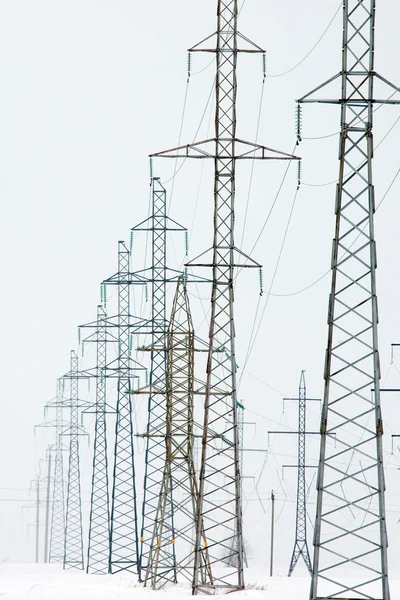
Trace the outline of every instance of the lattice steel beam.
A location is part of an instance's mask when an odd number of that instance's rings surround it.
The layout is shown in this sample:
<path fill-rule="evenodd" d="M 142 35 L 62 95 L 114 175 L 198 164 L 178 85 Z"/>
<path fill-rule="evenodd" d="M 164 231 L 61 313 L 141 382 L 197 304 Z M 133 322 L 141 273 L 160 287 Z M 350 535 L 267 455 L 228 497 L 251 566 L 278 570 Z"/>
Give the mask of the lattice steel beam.
<path fill-rule="evenodd" d="M 56 417 L 54 421 L 46 422 L 39 427 L 54 428 L 55 432 L 55 441 L 53 447 L 55 458 L 53 476 L 53 487 L 52 506 L 48 562 L 52 563 L 63 563 L 64 559 L 65 525 L 65 509 L 64 486 L 63 461 L 63 454 L 66 450 L 62 440 L 63 432 L 68 428 L 69 423 L 63 420 L 63 415 L 66 402 L 64 395 L 64 383 L 63 379 L 57 380 L 56 397 L 50 401 L 45 406 L 45 415 L 47 410 L 55 408 L 56 412 Z"/>
<path fill-rule="evenodd" d="M 150 376 L 149 381 L 148 420 L 145 436 L 146 440 L 145 467 L 141 532 L 141 569 L 143 575 L 148 582 L 150 572 L 155 568 L 151 563 L 154 557 L 152 546 L 154 523 L 157 516 L 165 459 L 165 433 L 167 390 L 166 341 L 168 326 L 166 314 L 166 291 L 167 283 L 176 282 L 182 274 L 168 267 L 166 259 L 167 253 L 167 232 L 186 232 L 185 228 L 166 215 L 166 191 L 157 177 L 153 177 L 151 184 L 152 211 L 150 217 L 132 229 L 132 236 L 139 232 L 151 232 L 151 252 L 152 262 L 151 267 L 136 273 L 151 284 L 151 319 L 139 325 L 136 331 L 140 334 L 150 334 L 151 340 L 149 348 L 142 348 L 150 351 Z M 157 569 L 162 572 L 174 573 L 172 580 L 176 581 L 176 558 L 174 544 L 165 544 L 157 557 Z M 165 501 L 164 539 L 174 540 L 172 500 L 173 489 L 171 487 Z"/>
<path fill-rule="evenodd" d="M 84 569 L 83 542 L 82 517 L 82 506 L 80 472 L 79 447 L 79 437 L 83 432 L 78 419 L 79 407 L 85 405 L 79 399 L 79 380 L 87 377 L 81 375 L 78 369 L 78 358 L 76 352 L 72 349 L 71 354 L 70 371 L 62 377 L 69 380 L 70 386 L 70 398 L 64 405 L 70 407 L 70 421 L 69 428 L 63 432 L 62 436 L 68 436 L 70 440 L 69 447 L 69 457 L 65 527 L 64 551 L 63 568 L 67 568 Z"/>
<path fill-rule="evenodd" d="M 217 32 L 192 48 L 191 51 L 212 52 L 216 54 L 216 93 L 215 138 L 158 153 L 152 156 L 207 158 L 214 159 L 214 233 L 210 259 L 200 262 L 192 261 L 187 265 L 212 267 L 212 289 L 204 421 L 195 558 L 193 593 L 216 593 L 244 589 L 241 496 L 237 423 L 236 359 L 233 304 L 234 300 L 233 287 L 236 266 L 261 267 L 234 245 L 234 226 L 236 159 L 273 159 L 292 160 L 294 156 L 276 152 L 263 146 L 238 139 L 236 135 L 237 60 L 238 52 L 264 53 L 261 48 L 239 33 L 237 28 L 238 8 L 237 0 L 217 0 Z M 211 581 L 201 581 L 201 566 L 209 563 L 213 571 L 216 566 L 219 572 Z M 222 346 L 226 349 L 224 355 L 215 352 Z M 206 145 L 213 142 L 214 151 L 209 152 Z M 214 39 L 215 47 L 208 46 Z M 204 521 L 204 536 L 201 528 Z"/>
<path fill-rule="evenodd" d="M 109 572 L 110 548 L 110 513 L 109 490 L 107 437 L 107 406 L 106 401 L 107 397 L 106 378 L 105 368 L 107 364 L 107 315 L 105 306 L 98 305 L 97 313 L 96 348 L 96 393 L 95 416 L 95 430 L 93 454 L 93 460 L 92 481 L 87 562 L 87 573 L 105 574 Z"/>
<path fill-rule="evenodd" d="M 341 72 L 302 98 L 300 102 L 321 102 L 341 104 L 340 162 L 335 211 L 336 221 L 332 257 L 332 280 L 328 318 L 328 342 L 324 375 L 325 385 L 321 424 L 321 444 L 317 486 L 318 493 L 314 542 L 315 549 L 310 597 L 314 600 L 321 598 L 381 598 L 389 600 L 382 438 L 383 429 L 380 402 L 380 375 L 377 332 L 378 320 L 376 282 L 376 248 L 374 232 L 375 199 L 372 178 L 373 139 L 372 134 L 374 105 L 380 102 L 398 104 L 396 99 L 378 100 L 374 95 L 374 86 L 379 80 L 389 87 L 392 96 L 399 89 L 374 72 L 375 0 L 343 0 L 343 36 Z M 318 92 L 336 80 L 341 83 L 341 96 L 337 99 L 320 99 Z M 328 440 L 331 433 L 336 433 L 336 447 Z"/>
<path fill-rule="evenodd" d="M 312 569 L 307 540 L 307 516 L 306 493 L 306 405 L 307 399 L 305 377 L 304 371 L 302 371 L 299 385 L 298 410 L 298 462 L 297 469 L 298 473 L 297 484 L 296 515 L 296 526 L 294 547 L 289 568 L 288 576 L 291 576 L 297 563 L 301 556 L 310 574 L 312 574 Z"/>
<path fill-rule="evenodd" d="M 134 318 L 130 312 L 130 285 L 135 284 L 143 284 L 142 280 L 130 272 L 130 252 L 123 241 L 119 241 L 118 250 L 118 273 L 103 282 L 105 286 L 110 285 L 117 285 L 118 293 L 118 313 L 117 318 L 118 342 L 118 354 L 117 361 L 106 366 L 107 377 L 117 376 L 117 395 L 115 436 L 110 535 L 110 548 L 109 569 L 110 573 L 125 571 L 140 574 L 138 542 L 137 503 L 134 455 L 132 406 L 132 378 L 136 376 L 135 372 L 144 369 L 131 358 L 130 333 Z"/>
<path fill-rule="evenodd" d="M 176 582 L 179 574 L 191 582 L 194 561 L 193 534 L 193 524 L 196 519 L 199 490 L 193 457 L 194 427 L 194 332 L 186 286 L 182 277 L 178 282 L 173 304 L 167 339 L 168 354 L 167 397 L 165 433 L 164 468 L 156 516 L 154 523 L 150 547 L 149 560 L 144 583 L 150 583 L 153 588 L 159 588 L 169 582 Z M 166 568 L 163 554 L 165 550 L 169 553 L 171 545 L 176 553 L 176 564 Z M 213 581 L 208 563 L 201 566 L 201 573 L 204 583 Z M 173 521 L 173 531 L 163 526 L 169 521 Z M 173 490 L 174 503 L 169 502 Z M 203 533 L 203 543 L 206 541 Z"/>

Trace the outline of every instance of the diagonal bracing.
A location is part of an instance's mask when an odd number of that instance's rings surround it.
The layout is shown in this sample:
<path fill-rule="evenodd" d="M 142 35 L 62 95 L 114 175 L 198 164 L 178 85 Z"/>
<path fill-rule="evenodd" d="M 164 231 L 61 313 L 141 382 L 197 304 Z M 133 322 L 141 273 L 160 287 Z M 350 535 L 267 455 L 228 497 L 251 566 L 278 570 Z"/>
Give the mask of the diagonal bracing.
<path fill-rule="evenodd" d="M 242 159 L 273 159 L 290 160 L 296 157 L 241 140 L 236 136 L 237 58 L 239 52 L 263 53 L 262 49 L 240 34 L 237 28 L 238 0 L 217 0 L 217 32 L 190 50 L 201 52 L 214 52 L 216 59 L 216 90 L 215 138 L 155 154 L 166 158 L 191 157 L 200 159 L 209 158 L 214 159 L 214 202 L 212 256 L 212 289 L 202 451 L 199 488 L 193 593 L 216 593 L 244 589 L 241 493 L 237 415 L 236 367 L 233 284 L 235 277 L 236 256 L 244 254 L 235 247 L 234 232 L 236 161 Z M 204 564 L 209 564 L 213 572 L 213 580 L 202 581 L 201 570 Z M 206 142 L 213 144 L 213 152 L 207 152 Z M 224 353 L 217 353 L 219 347 L 226 349 Z M 215 42 L 215 46 L 209 47 L 209 42 Z"/>
<path fill-rule="evenodd" d="M 344 0 L 343 5 L 343 47 L 341 72 L 302 98 L 300 102 L 321 102 L 341 104 L 340 161 L 335 210 L 336 220 L 332 257 L 332 280 L 328 318 L 328 342 L 325 367 L 325 387 L 322 412 L 320 457 L 317 484 L 317 506 L 314 542 L 315 547 L 310 600 L 322 598 L 390 598 L 388 578 L 386 522 L 385 518 L 382 437 L 383 430 L 380 403 L 380 375 L 377 331 L 378 319 L 376 283 L 376 247 L 374 233 L 375 198 L 372 177 L 373 140 L 372 133 L 374 104 L 381 102 L 397 104 L 397 100 L 378 101 L 374 96 L 374 84 L 380 81 L 390 88 L 391 97 L 399 89 L 374 72 L 375 0 Z M 340 99 L 319 99 L 318 92 L 336 80 L 342 82 Z"/>
<path fill-rule="evenodd" d="M 193 456 L 194 436 L 194 332 L 186 286 L 183 278 L 178 281 L 173 303 L 167 338 L 168 358 L 166 420 L 164 427 L 165 435 L 164 466 L 156 515 L 151 538 L 148 568 L 146 572 L 145 583 L 150 582 L 155 589 L 169 582 L 176 582 L 179 574 L 191 582 L 193 567 L 193 524 L 196 519 L 199 491 Z M 164 547 L 172 545 L 177 557 L 175 569 L 165 568 L 162 556 Z M 208 563 L 201 566 L 201 578 L 204 583 L 213 581 L 211 571 Z M 163 526 L 172 520 L 174 526 L 172 532 Z M 206 542 L 203 529 L 202 535 L 204 544 Z M 174 501 L 169 502 L 172 492 Z"/>

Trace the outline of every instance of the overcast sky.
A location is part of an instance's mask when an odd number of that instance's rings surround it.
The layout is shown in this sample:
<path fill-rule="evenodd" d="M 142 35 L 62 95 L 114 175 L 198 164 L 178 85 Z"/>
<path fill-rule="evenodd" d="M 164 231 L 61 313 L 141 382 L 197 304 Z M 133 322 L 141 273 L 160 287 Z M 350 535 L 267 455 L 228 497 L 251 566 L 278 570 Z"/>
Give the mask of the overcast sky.
<path fill-rule="evenodd" d="M 214 68 L 211 55 L 193 55 L 190 81 L 187 87 L 187 49 L 215 30 L 216 0 L 153 0 L 147 3 L 124 0 L 0 0 L 0 159 L 2 314 L 1 370 L 3 402 L 0 437 L 0 558 L 33 559 L 33 531 L 27 536 L 34 511 L 20 513 L 26 491 L 51 438 L 40 431 L 34 440 L 33 426 L 43 420 L 43 406 L 54 394 L 57 377 L 69 369 L 69 349 L 77 347 L 77 325 L 95 319 L 100 281 L 116 271 L 117 240 L 129 239 L 129 229 L 148 215 L 149 183 L 149 153 L 212 136 L 214 103 L 208 101 L 213 84 Z M 245 447 L 267 448 L 267 430 L 296 428 L 296 406 L 282 408 L 282 396 L 296 396 L 301 369 L 305 369 L 309 396 L 320 398 L 327 331 L 327 309 L 330 259 L 338 149 L 338 135 L 317 140 L 307 139 L 338 133 L 341 119 L 337 107 L 306 106 L 303 112 L 303 143 L 294 151 L 303 158 L 302 181 L 270 298 L 268 294 L 296 190 L 296 166 L 291 167 L 267 225 L 258 237 L 283 177 L 285 165 L 273 163 L 238 168 L 236 244 L 264 266 L 264 295 L 260 299 L 257 271 L 242 273 L 236 285 L 237 358 L 241 373 L 240 397 L 248 410 L 246 420 L 258 424 L 245 426 Z M 240 17 L 239 31 L 267 50 L 267 70 L 257 142 L 290 153 L 295 147 L 295 99 L 341 70 L 341 2 L 245 0 Z M 277 491 L 279 544 L 276 558 L 277 572 L 287 571 L 293 543 L 295 475 L 292 469 L 281 478 L 281 465 L 295 461 L 296 444 L 285 436 L 271 438 L 271 453 L 246 455 L 246 475 L 256 478 L 244 481 L 246 535 L 260 562 L 267 553 L 270 490 Z M 399 354 L 390 365 L 390 343 L 400 341 L 398 268 L 399 176 L 376 214 L 381 361 L 385 384 L 400 387 Z M 156 160 L 153 171 L 166 183 L 172 216 L 190 229 L 190 256 L 194 257 L 212 244 L 212 166 L 186 160 L 174 179 L 175 161 Z M 374 165 L 377 204 L 384 196 L 399 168 L 396 119 L 400 114 L 396 107 L 384 107 L 375 113 L 375 145 L 385 138 L 376 151 Z M 242 56 L 239 61 L 238 136 L 256 142 L 258 113 L 263 86 L 262 64 L 260 56 Z M 391 433 L 398 433 L 395 423 L 400 413 L 395 395 L 382 397 L 386 430 L 387 493 L 391 564 L 400 550 L 398 449 L 391 455 Z M 400 85 L 398 20 L 400 15 L 397 1 L 378 2 L 376 24 L 376 71 Z M 208 335 L 202 305 L 208 310 L 209 287 L 191 290 L 194 319 L 199 335 Z M 171 266 L 180 266 L 184 257 L 184 240 L 176 238 L 170 248 Z M 252 351 L 246 360 L 255 313 L 264 315 Z M 84 442 L 82 452 L 85 494 L 89 489 L 90 454 Z M 133 256 L 133 268 L 142 268 L 144 243 L 139 242 Z M 318 428 L 318 406 L 310 406 L 310 429 Z M 316 439 L 308 443 L 309 461 L 316 461 L 318 447 Z M 314 508 L 314 480 L 310 497 L 310 513 Z M 182 106 L 188 92 L 181 134 Z M 310 56 L 306 56 L 327 30 Z M 249 205 L 243 234 L 247 200 Z M 258 482 L 259 499 L 253 483 Z"/>

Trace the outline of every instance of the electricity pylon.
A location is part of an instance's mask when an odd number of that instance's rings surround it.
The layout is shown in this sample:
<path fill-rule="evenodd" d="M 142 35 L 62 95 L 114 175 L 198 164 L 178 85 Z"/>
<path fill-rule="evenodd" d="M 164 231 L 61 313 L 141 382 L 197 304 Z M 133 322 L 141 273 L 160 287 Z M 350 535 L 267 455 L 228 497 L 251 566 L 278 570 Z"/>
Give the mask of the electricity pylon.
<path fill-rule="evenodd" d="M 169 582 L 176 583 L 179 573 L 191 582 L 194 561 L 193 544 L 193 523 L 196 517 L 199 494 L 198 483 L 193 459 L 194 429 L 194 331 L 185 281 L 181 278 L 178 282 L 173 303 L 167 338 L 168 358 L 166 422 L 165 429 L 164 469 L 156 516 L 153 526 L 148 565 L 144 581 L 151 584 L 153 588 L 159 588 Z M 169 553 L 171 544 L 176 553 L 176 564 L 174 568 L 166 567 L 163 557 L 164 547 Z M 213 582 L 209 562 L 201 566 L 203 582 Z M 163 525 L 173 520 L 173 531 L 165 530 Z M 172 490 L 174 494 L 174 503 L 170 502 Z M 203 530 L 202 541 L 206 543 Z"/>
<path fill-rule="evenodd" d="M 166 315 L 166 294 L 167 284 L 178 280 L 182 273 L 168 267 L 166 262 L 167 250 L 167 232 L 186 232 L 185 228 L 167 216 L 166 209 L 166 191 L 157 177 L 153 177 L 151 183 L 152 211 L 150 217 L 131 229 L 132 236 L 139 232 L 151 232 L 151 267 L 135 273 L 151 283 L 151 317 L 149 321 L 143 321 L 134 331 L 139 334 L 151 334 L 151 345 L 141 349 L 150 351 L 150 368 L 148 410 L 148 418 L 146 432 L 146 444 L 140 549 L 141 569 L 143 573 L 148 572 L 154 524 L 157 513 L 164 467 L 166 406 L 167 397 L 166 356 L 166 338 L 168 327 L 168 321 Z M 159 558 L 159 569 L 163 571 L 176 570 L 176 559 L 174 545 L 164 546 L 162 554 Z M 165 502 L 168 506 L 163 526 L 166 537 L 173 538 L 172 488 Z M 141 393 L 147 391 L 142 389 Z"/>
<path fill-rule="evenodd" d="M 78 366 L 78 356 L 73 349 L 71 352 L 70 371 L 62 377 L 69 380 L 70 386 L 70 398 L 65 402 L 64 406 L 70 408 L 70 419 L 69 428 L 63 431 L 62 435 L 70 437 L 69 450 L 69 459 L 65 527 L 64 549 L 63 568 L 67 568 L 84 569 L 83 544 L 82 515 L 82 506 L 80 472 L 79 447 L 79 437 L 84 434 L 83 428 L 79 426 L 79 422 L 78 418 L 79 408 L 87 404 L 79 400 L 79 380 L 88 376 L 79 373 Z"/>
<path fill-rule="evenodd" d="M 55 440 L 51 451 L 55 454 L 53 478 L 53 488 L 51 522 L 48 558 L 48 562 L 53 563 L 63 563 L 64 559 L 65 517 L 64 484 L 63 465 L 63 454 L 66 450 L 62 440 L 62 435 L 69 425 L 63 418 L 63 414 L 66 402 L 64 398 L 64 392 L 63 379 L 57 380 L 56 396 L 45 405 L 45 416 L 50 408 L 56 410 L 56 417 L 54 421 L 46 422 L 35 427 L 55 428 Z"/>
<path fill-rule="evenodd" d="M 96 342 L 96 367 L 95 371 L 96 383 L 96 399 L 95 406 L 86 411 L 95 412 L 95 429 L 93 453 L 92 486 L 91 491 L 87 564 L 87 573 L 105 574 L 109 572 L 110 546 L 110 513 L 109 490 L 107 433 L 107 399 L 106 376 L 108 334 L 107 329 L 107 313 L 104 305 L 97 305 L 97 319 L 95 332 L 83 341 Z"/>
<path fill-rule="evenodd" d="M 328 341 L 324 374 L 325 386 L 321 422 L 321 442 L 317 486 L 317 500 L 313 572 L 310 596 L 312 600 L 323 598 L 389 598 L 382 439 L 383 429 L 380 401 L 380 376 L 377 329 L 378 322 L 376 280 L 376 247 L 374 235 L 375 200 L 372 176 L 373 139 L 372 135 L 374 107 L 380 104 L 399 104 L 391 97 L 400 90 L 374 71 L 375 30 L 375 0 L 343 0 L 343 35 L 341 72 L 301 98 L 300 102 L 320 102 L 341 105 L 340 161 L 335 210 L 336 220 L 332 257 L 332 280 L 328 317 Z M 342 85 L 339 99 L 321 99 L 318 92 L 327 86 L 334 87 L 334 81 Z M 387 87 L 391 95 L 386 99 L 377 99 L 374 92 L 378 85 Z M 336 448 L 328 441 L 331 432 L 336 432 Z"/>
<path fill-rule="evenodd" d="M 306 404 L 307 400 L 305 378 L 304 371 L 302 371 L 300 381 L 298 402 L 299 406 L 298 413 L 298 462 L 297 469 L 298 473 L 297 488 L 296 513 L 296 529 L 294 546 L 288 574 L 289 578 L 293 572 L 299 558 L 302 557 L 310 574 L 312 574 L 312 569 L 307 540 L 307 517 L 306 494 Z"/>
<path fill-rule="evenodd" d="M 137 502 L 134 455 L 132 405 L 132 380 L 137 370 L 145 370 L 131 358 L 130 330 L 133 325 L 134 319 L 130 312 L 130 285 L 135 284 L 143 284 L 141 278 L 130 272 L 130 252 L 123 241 L 119 241 L 118 250 L 118 272 L 103 282 L 103 295 L 107 285 L 116 285 L 118 292 L 118 308 L 117 321 L 118 341 L 117 360 L 107 365 L 105 369 L 108 377 L 117 376 L 117 397 L 113 476 L 112 481 L 112 493 L 110 537 L 109 572 L 114 573 L 125 571 L 140 574 L 138 543 Z"/>
<path fill-rule="evenodd" d="M 320 399 L 308 398 L 306 394 L 305 372 L 301 371 L 299 386 L 299 394 L 297 398 L 284 398 L 282 402 L 289 401 L 294 401 L 298 403 L 298 427 L 297 431 L 288 431 L 270 430 L 267 434 L 292 435 L 297 435 L 298 439 L 298 459 L 296 465 L 285 464 L 281 468 L 295 468 L 298 474 L 297 483 L 296 510 L 296 523 L 294 547 L 287 577 L 291 576 L 300 556 L 302 557 L 309 572 L 312 576 L 312 569 L 307 540 L 306 474 L 306 468 L 316 468 L 316 466 L 306 464 L 306 450 L 305 445 L 306 439 L 306 435 L 321 435 L 317 431 L 306 431 L 306 408 L 307 402 L 320 402 Z"/>
<path fill-rule="evenodd" d="M 237 57 L 239 52 L 264 53 L 262 49 L 240 34 L 237 28 L 238 0 L 217 0 L 217 32 L 191 48 L 191 52 L 213 52 L 216 57 L 216 91 L 215 138 L 158 153 L 152 156 L 175 158 L 209 158 L 214 160 L 214 193 L 213 240 L 210 257 L 205 259 L 206 251 L 187 265 L 212 267 L 212 288 L 204 420 L 193 586 L 193 593 L 216 593 L 244 589 L 241 493 L 237 423 L 237 402 L 235 332 L 233 307 L 234 295 L 235 267 L 261 267 L 234 245 L 236 161 L 244 159 L 271 159 L 292 160 L 294 156 L 276 152 L 264 146 L 240 140 L 236 135 Z M 223 566 L 211 581 L 201 581 L 201 567 L 209 561 L 214 572 L 214 566 Z M 222 345 L 226 353 L 215 353 Z M 214 146 L 214 150 L 208 151 L 209 142 Z"/>

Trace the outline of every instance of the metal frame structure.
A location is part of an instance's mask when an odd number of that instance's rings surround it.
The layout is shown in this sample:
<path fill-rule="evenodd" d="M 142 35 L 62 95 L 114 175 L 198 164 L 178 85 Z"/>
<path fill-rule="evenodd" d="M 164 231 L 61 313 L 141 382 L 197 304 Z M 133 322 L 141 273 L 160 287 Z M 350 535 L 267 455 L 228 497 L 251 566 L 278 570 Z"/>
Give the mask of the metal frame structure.
<path fill-rule="evenodd" d="M 151 545 L 154 523 L 157 514 L 164 464 L 166 404 L 167 398 L 167 383 L 166 340 L 168 321 L 166 317 L 166 291 L 167 281 L 176 281 L 179 274 L 167 268 L 167 231 L 186 231 L 183 227 L 166 216 L 166 192 L 158 178 L 152 178 L 152 212 L 149 219 L 132 228 L 132 232 L 151 232 L 151 268 L 138 273 L 151 282 L 151 320 L 139 327 L 138 333 L 149 332 L 151 336 L 148 417 L 146 435 L 145 472 L 144 476 L 140 549 L 141 568 L 147 579 L 152 553 Z M 159 568 L 166 571 L 176 570 L 176 559 L 174 546 L 168 548 L 164 547 Z M 169 532 L 169 537 L 173 539 L 172 489 L 166 501 L 169 507 L 166 511 L 166 517 L 164 525 L 164 532 Z"/>
<path fill-rule="evenodd" d="M 154 524 L 157 517 L 165 463 L 165 432 L 167 397 L 167 342 L 168 320 L 166 316 L 166 294 L 167 284 L 177 282 L 183 273 L 167 266 L 167 232 L 186 232 L 186 229 L 167 215 L 166 202 L 166 191 L 158 177 L 153 177 L 151 181 L 152 211 L 150 217 L 131 229 L 132 235 L 138 232 L 151 232 L 151 267 L 135 273 L 147 280 L 151 285 L 151 319 L 140 324 L 134 331 L 139 334 L 150 334 L 150 345 L 141 348 L 151 353 L 149 386 L 138 390 L 137 393 L 148 393 L 148 418 L 145 436 L 146 440 L 145 468 L 143 492 L 141 535 L 141 573 L 146 573 L 144 581 L 153 581 L 152 572 L 174 573 L 172 580 L 176 581 L 177 564 L 174 544 L 164 545 L 161 553 L 155 554 L 152 547 Z M 169 487 L 169 495 L 165 498 L 164 521 L 163 526 L 164 538 L 175 539 L 173 519 L 173 487 Z M 154 559 L 158 565 L 153 564 Z"/>
<path fill-rule="evenodd" d="M 95 431 L 93 453 L 93 460 L 91 498 L 87 560 L 87 573 L 105 574 L 109 572 L 110 548 L 110 511 L 107 437 L 107 397 L 106 374 L 105 370 L 107 363 L 107 313 L 104 305 L 98 305 L 97 312 L 97 324 L 94 341 L 91 335 L 88 340 L 96 342 L 96 391 L 95 416 Z"/>
<path fill-rule="evenodd" d="M 306 494 L 306 405 L 307 399 L 305 377 L 304 370 L 301 374 L 299 388 L 298 407 L 298 460 L 297 469 L 298 473 L 297 484 L 296 511 L 296 522 L 295 539 L 293 551 L 289 568 L 288 577 L 292 575 L 299 558 L 302 557 L 307 568 L 310 574 L 312 574 L 312 569 L 307 540 L 307 517 Z"/>
<path fill-rule="evenodd" d="M 70 386 L 70 396 L 64 406 L 70 408 L 70 419 L 69 428 L 63 431 L 62 435 L 70 437 L 66 509 L 64 546 L 63 569 L 67 568 L 84 569 L 83 542 L 82 515 L 82 506 L 80 472 L 79 447 L 79 437 L 83 434 L 83 430 L 79 423 L 79 408 L 85 405 L 79 398 L 79 380 L 87 377 L 79 372 L 78 365 L 78 357 L 76 351 L 72 349 L 70 363 L 70 371 L 62 378 L 69 380 Z"/>
<path fill-rule="evenodd" d="M 332 280 L 328 317 L 328 342 L 324 375 L 325 385 L 321 422 L 321 442 L 317 486 L 317 505 L 314 541 L 315 550 L 310 598 L 381 598 L 389 600 L 386 521 L 385 516 L 382 437 L 383 431 L 380 401 L 380 376 L 377 329 L 378 321 L 376 282 L 376 247 L 374 233 L 375 198 L 372 177 L 373 139 L 372 135 L 374 107 L 379 103 L 398 104 L 392 97 L 398 89 L 374 71 L 375 29 L 375 0 L 343 0 L 343 15 L 342 69 L 339 73 L 300 99 L 300 103 L 321 102 L 341 105 L 340 161 L 335 210 L 336 220 L 332 257 Z M 318 92 L 336 81 L 341 82 L 341 96 L 337 99 L 320 99 Z M 387 100 L 375 98 L 374 89 L 379 82 L 390 89 L 391 96 Z M 335 448 L 328 437 L 335 434 Z"/>
<path fill-rule="evenodd" d="M 307 402 L 321 402 L 321 399 L 307 398 L 306 391 L 305 372 L 301 371 L 299 386 L 299 394 L 297 398 L 283 398 L 283 404 L 286 401 L 295 401 L 298 405 L 298 426 L 297 431 L 290 431 L 268 430 L 268 437 L 270 434 L 287 435 L 297 435 L 298 439 L 298 456 L 297 465 L 286 464 L 282 465 L 282 469 L 287 468 L 294 468 L 298 471 L 297 483 L 296 510 L 295 540 L 288 573 L 288 577 L 291 576 L 301 555 L 311 576 L 312 574 L 312 567 L 309 552 L 307 538 L 307 525 L 306 480 L 306 469 L 311 468 L 317 468 L 317 465 L 306 465 L 306 451 L 305 444 L 307 435 L 320 435 L 320 432 L 314 431 L 306 431 L 306 408 Z M 336 437 L 333 432 L 332 437 Z"/>
<path fill-rule="evenodd" d="M 276 152 L 263 146 L 238 139 L 236 135 L 237 57 L 239 52 L 264 53 L 261 48 L 239 33 L 237 28 L 238 0 L 217 0 L 217 32 L 193 47 L 190 51 L 216 53 L 216 93 L 215 137 L 152 155 L 161 157 L 176 158 L 190 157 L 199 159 L 210 158 L 214 160 L 214 233 L 210 259 L 197 262 L 207 251 L 187 265 L 212 267 L 212 289 L 204 420 L 195 555 L 195 565 L 192 585 L 194 593 L 216 593 L 244 589 L 243 564 L 242 518 L 240 491 L 239 448 L 237 427 L 236 368 L 233 283 L 235 279 L 235 267 L 261 267 L 235 246 L 234 227 L 236 161 L 242 159 L 272 159 L 292 160 L 295 156 Z M 203 564 L 223 567 L 211 581 L 202 581 L 201 572 Z M 207 147 L 210 142 L 215 148 L 210 153 Z M 216 352 L 222 345 L 226 353 Z"/>
<path fill-rule="evenodd" d="M 63 459 L 63 453 L 66 449 L 63 443 L 62 438 L 63 433 L 67 428 L 69 424 L 63 419 L 63 415 L 65 404 L 63 384 L 63 379 L 57 380 L 56 397 L 50 401 L 45 406 L 45 415 L 49 408 L 56 410 L 56 416 L 55 421 L 46 422 L 38 427 L 55 428 L 55 442 L 51 450 L 55 455 L 53 478 L 53 489 L 49 547 L 48 558 L 48 562 L 53 563 L 63 563 L 64 559 L 65 527 L 65 509 L 64 486 Z"/>
<path fill-rule="evenodd" d="M 182 574 L 188 581 L 192 580 L 194 559 L 193 536 L 193 524 L 196 518 L 199 491 L 193 456 L 194 432 L 194 344 L 195 338 L 186 286 L 182 277 L 178 282 L 173 303 L 167 338 L 168 358 L 166 420 L 164 427 L 165 431 L 164 469 L 156 516 L 153 526 L 148 565 L 144 581 L 151 584 L 153 588 L 159 588 L 168 583 L 176 583 L 178 575 Z M 202 566 L 202 580 L 212 582 L 212 577 L 208 563 Z M 168 568 L 168 563 L 163 556 L 165 550 L 169 556 L 172 548 L 176 564 Z M 165 529 L 164 524 L 173 522 L 173 530 Z M 174 502 L 171 503 L 172 490 Z"/>
<path fill-rule="evenodd" d="M 137 502 L 134 455 L 132 407 L 132 379 L 137 370 L 144 369 L 131 359 L 130 332 L 133 322 L 133 318 L 130 312 L 130 285 L 134 283 L 142 283 L 140 279 L 130 273 L 130 252 L 123 241 L 119 241 L 118 250 L 118 270 L 117 274 L 104 281 L 103 285 L 117 285 L 118 293 L 118 313 L 117 317 L 118 345 L 117 360 L 115 364 L 111 363 L 106 368 L 107 377 L 117 375 L 117 398 L 113 473 L 110 536 L 109 573 L 115 573 L 125 571 L 136 573 L 140 576 L 140 568 L 138 540 Z"/>

